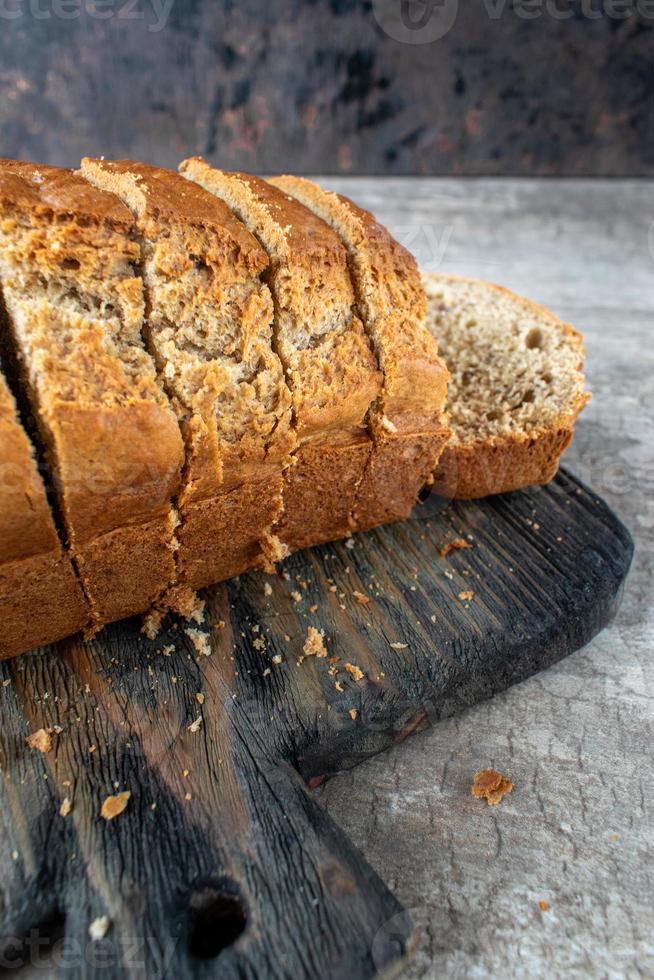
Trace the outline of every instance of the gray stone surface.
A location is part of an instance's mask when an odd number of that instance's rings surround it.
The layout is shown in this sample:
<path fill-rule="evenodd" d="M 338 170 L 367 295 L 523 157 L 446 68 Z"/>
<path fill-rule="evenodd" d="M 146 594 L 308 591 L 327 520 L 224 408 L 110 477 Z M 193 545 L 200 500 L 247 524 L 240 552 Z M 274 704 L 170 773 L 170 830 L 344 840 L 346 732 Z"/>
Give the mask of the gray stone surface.
<path fill-rule="evenodd" d="M 565 464 L 613 505 L 636 538 L 636 555 L 618 620 L 589 646 L 555 668 L 329 782 L 317 796 L 413 914 L 421 930 L 422 946 L 404 974 L 407 978 L 558 977 L 654 977 L 654 773 L 652 761 L 654 706 L 654 615 L 652 604 L 654 537 L 654 196 L 651 182 L 338 179 L 325 182 L 370 207 L 417 253 L 424 267 L 488 278 L 531 296 L 580 327 L 586 335 L 587 373 L 595 397 L 583 416 Z M 516 788 L 496 809 L 470 797 L 474 771 L 492 765 L 512 778 Z M 549 911 L 540 911 L 539 900 L 548 901 Z"/>
<path fill-rule="evenodd" d="M 128 157 L 174 167 L 183 156 L 201 152 L 228 169 L 346 173 L 654 175 L 652 0 L 426 0 L 154 0 L 1 0 L 0 5 L 0 127 L 2 155 L 76 166 L 82 154 Z M 416 25 L 425 12 L 425 28 L 404 29 L 398 19 L 402 6 L 412 8 Z"/>

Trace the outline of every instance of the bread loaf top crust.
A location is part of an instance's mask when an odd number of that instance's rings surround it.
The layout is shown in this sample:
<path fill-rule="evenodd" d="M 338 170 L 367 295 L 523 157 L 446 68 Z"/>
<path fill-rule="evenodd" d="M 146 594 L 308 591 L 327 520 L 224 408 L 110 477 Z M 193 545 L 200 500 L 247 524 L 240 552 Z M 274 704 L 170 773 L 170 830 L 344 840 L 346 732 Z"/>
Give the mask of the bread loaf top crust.
<path fill-rule="evenodd" d="M 112 529 L 167 514 L 184 459 L 180 432 L 168 401 L 156 380 L 154 365 L 144 348 L 141 333 L 143 310 L 142 283 L 134 268 L 140 251 L 133 239 L 133 220 L 129 211 L 113 195 L 97 192 L 71 171 L 3 160 L 0 167 L 0 277 L 24 376 L 29 385 L 70 536 L 79 544 Z"/>
<path fill-rule="evenodd" d="M 372 215 L 342 195 L 327 191 L 308 179 L 285 175 L 269 179 L 271 184 L 310 208 L 341 237 L 347 249 L 350 270 L 355 287 L 357 308 L 370 336 L 384 373 L 384 386 L 379 403 L 376 422 L 401 433 L 429 431 L 442 426 L 448 375 L 444 362 L 439 358 L 437 342 L 425 328 L 426 299 L 415 259 Z"/>
<path fill-rule="evenodd" d="M 9 205 L 27 209 L 44 220 L 55 215 L 60 219 L 66 216 L 77 222 L 91 221 L 97 224 L 106 223 L 128 234 L 134 222 L 129 211 L 116 196 L 96 191 L 72 171 L 21 161 L 0 158 L 0 198 Z"/>
<path fill-rule="evenodd" d="M 148 335 L 159 370 L 186 436 L 187 462 L 181 503 L 198 500 L 262 475 L 265 467 L 286 461 L 295 440 L 291 429 L 290 398 L 280 363 L 271 346 L 273 308 L 270 293 L 261 278 L 269 263 L 266 252 L 225 203 L 178 174 L 132 161 L 82 160 L 82 174 L 95 185 L 118 193 L 136 215 L 142 251 L 142 268 L 148 296 Z"/>
<path fill-rule="evenodd" d="M 368 409 L 379 395 L 382 381 L 377 362 L 360 321 L 353 310 L 354 298 L 345 249 L 335 233 L 307 209 L 260 178 L 241 173 L 227 173 L 213 168 L 200 158 L 191 158 L 180 165 L 181 172 L 226 202 L 267 250 L 271 265 L 268 280 L 275 300 L 275 342 L 284 366 L 293 398 L 293 410 L 299 441 L 348 440 L 355 433 L 365 433 Z"/>

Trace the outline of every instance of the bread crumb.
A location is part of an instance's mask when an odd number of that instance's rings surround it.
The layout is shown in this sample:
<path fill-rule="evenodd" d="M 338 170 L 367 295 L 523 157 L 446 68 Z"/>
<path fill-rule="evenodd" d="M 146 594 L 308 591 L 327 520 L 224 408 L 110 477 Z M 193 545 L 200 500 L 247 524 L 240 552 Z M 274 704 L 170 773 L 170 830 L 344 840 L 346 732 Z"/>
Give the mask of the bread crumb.
<path fill-rule="evenodd" d="M 342 685 L 339 681 L 335 681 L 335 688 L 339 693 L 343 693 L 344 689 Z"/>
<path fill-rule="evenodd" d="M 200 716 L 191 723 L 187 730 L 191 733 L 197 733 L 200 729 L 203 720 L 201 716 Z"/>
<path fill-rule="evenodd" d="M 450 542 L 446 543 L 439 551 L 440 557 L 445 557 L 455 550 L 469 549 L 473 546 L 463 539 L 459 537 L 454 539 Z"/>
<path fill-rule="evenodd" d="M 288 546 L 281 541 L 278 536 L 269 532 L 265 532 L 260 541 L 265 561 L 264 570 L 270 574 L 274 574 L 275 570 L 275 564 L 281 561 L 290 554 Z"/>
<path fill-rule="evenodd" d="M 538 903 L 540 910 L 544 912 L 548 911 L 550 907 L 548 902 L 546 901 L 548 900 L 541 899 Z"/>
<path fill-rule="evenodd" d="M 92 941 L 95 942 L 101 941 L 106 935 L 110 925 L 110 920 L 106 915 L 95 919 L 90 925 L 88 931 L 89 936 Z"/>
<path fill-rule="evenodd" d="M 256 650 L 260 651 L 264 649 L 266 645 L 266 640 L 262 637 L 258 637 L 252 641 L 252 645 Z"/>
<path fill-rule="evenodd" d="M 265 596 L 271 596 L 273 592 L 271 585 L 267 582 L 264 583 L 263 591 Z"/>
<path fill-rule="evenodd" d="M 353 550 L 355 547 L 355 543 L 354 538 L 350 537 L 346 539 L 344 543 L 345 547 L 349 550 Z"/>
<path fill-rule="evenodd" d="M 204 693 L 200 692 L 199 692 L 195 694 L 195 699 L 198 704 L 203 705 L 205 701 L 205 697 Z"/>
<path fill-rule="evenodd" d="M 349 715 L 352 720 L 356 720 L 357 716 L 358 716 L 358 712 L 356 708 L 353 708 L 348 711 Z"/>
<path fill-rule="evenodd" d="M 498 805 L 504 796 L 512 791 L 513 787 L 512 781 L 493 769 L 486 769 L 480 771 L 475 774 L 471 792 L 472 796 L 476 798 L 486 798 L 488 805 Z"/>
<path fill-rule="evenodd" d="M 267 667 L 269 668 L 265 668 L 262 674 L 262 678 L 263 676 L 264 678 L 271 675 L 271 668 Z"/>
<path fill-rule="evenodd" d="M 116 817 L 123 813 L 127 806 L 131 796 L 131 791 L 125 791 L 116 795 L 111 795 L 106 798 L 101 807 L 100 816 L 104 819 L 108 821 L 112 820 Z"/>
<path fill-rule="evenodd" d="M 4 679 L 2 683 L 3 688 L 6 688 L 10 686 L 11 682 L 11 680 L 9 679 Z"/>
<path fill-rule="evenodd" d="M 381 420 L 380 424 L 383 429 L 388 432 L 393 433 L 397 433 L 397 427 L 388 417 L 384 415 Z"/>
<path fill-rule="evenodd" d="M 142 620 L 141 631 L 149 640 L 154 641 L 158 634 L 165 614 L 165 610 L 155 609 L 151 609 L 148 613 L 143 616 Z"/>
<path fill-rule="evenodd" d="M 291 592 L 291 597 L 293 601 L 297 603 L 301 601 L 302 597 L 300 592 L 296 590 Z"/>
<path fill-rule="evenodd" d="M 408 648 L 408 644 L 405 643 L 395 642 L 394 643 L 390 643 L 390 647 L 393 649 L 399 650 Z"/>
<path fill-rule="evenodd" d="M 280 664 L 284 661 L 283 660 L 282 656 L 279 654 L 275 654 L 271 659 L 272 663 L 276 665 Z"/>
<path fill-rule="evenodd" d="M 207 634 L 200 630 L 190 627 L 185 629 L 185 632 L 191 641 L 198 655 L 201 656 L 210 657 L 212 652 L 210 642 Z"/>
<path fill-rule="evenodd" d="M 474 591 L 468 590 L 466 591 L 462 591 L 458 593 L 458 598 L 463 601 L 468 601 L 473 599 L 475 594 Z"/>
<path fill-rule="evenodd" d="M 364 676 L 363 671 L 357 666 L 347 662 L 343 664 L 345 670 L 349 673 L 354 677 L 355 681 L 361 680 Z"/>
<path fill-rule="evenodd" d="M 65 797 L 62 802 L 59 811 L 60 815 L 65 818 L 72 810 L 72 802 L 69 797 Z"/>
<path fill-rule="evenodd" d="M 356 590 L 353 591 L 353 595 L 356 600 L 359 604 L 366 605 L 370 603 L 370 598 L 362 592 Z"/>
<path fill-rule="evenodd" d="M 324 631 L 308 626 L 307 635 L 303 648 L 304 657 L 301 658 L 302 661 L 305 657 L 315 656 L 318 658 L 323 658 L 327 657 L 327 650 L 324 641 Z"/>
<path fill-rule="evenodd" d="M 224 620 L 220 619 L 222 620 L 217 621 L 213 628 L 215 630 L 220 630 L 225 629 L 226 624 Z"/>
<path fill-rule="evenodd" d="M 53 741 L 51 731 L 41 728 L 26 738 L 26 744 L 30 749 L 37 750 L 44 754 L 49 753 L 53 747 Z"/>

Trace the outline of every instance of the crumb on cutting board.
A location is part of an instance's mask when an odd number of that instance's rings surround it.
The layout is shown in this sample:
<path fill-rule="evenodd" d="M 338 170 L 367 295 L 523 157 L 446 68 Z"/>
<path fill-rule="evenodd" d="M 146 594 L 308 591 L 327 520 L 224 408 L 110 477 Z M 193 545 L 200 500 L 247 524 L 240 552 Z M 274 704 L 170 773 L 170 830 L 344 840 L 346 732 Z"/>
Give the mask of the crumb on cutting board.
<path fill-rule="evenodd" d="M 198 629 L 188 627 L 184 631 L 191 641 L 196 651 L 199 656 L 210 657 L 212 652 L 208 635 L 202 631 Z"/>
<path fill-rule="evenodd" d="M 106 915 L 95 919 L 90 925 L 88 931 L 89 936 L 92 941 L 95 942 L 101 941 L 106 935 L 110 925 L 110 920 Z"/>
<path fill-rule="evenodd" d="M 102 818 L 108 821 L 112 820 L 124 812 L 132 795 L 130 791 L 125 791 L 118 794 L 108 796 L 104 801 L 101 808 L 100 814 Z"/>
<path fill-rule="evenodd" d="M 473 546 L 464 539 L 460 537 L 458 537 L 447 543 L 442 546 L 439 551 L 440 557 L 445 557 L 453 551 L 458 550 L 469 549 Z"/>
<path fill-rule="evenodd" d="M 471 790 L 472 796 L 476 798 L 486 798 L 488 805 L 498 805 L 504 796 L 513 790 L 513 782 L 495 770 L 493 769 L 485 769 L 475 773 L 474 780 Z"/>
<path fill-rule="evenodd" d="M 301 660 L 307 657 L 314 656 L 318 658 L 323 658 L 327 657 L 327 651 L 324 640 L 324 630 L 319 630 L 312 626 L 308 626 L 307 635 L 303 648 L 303 656 Z"/>
<path fill-rule="evenodd" d="M 41 728 L 26 738 L 26 744 L 30 749 L 37 750 L 44 754 L 48 753 L 52 751 L 53 745 L 52 730 L 48 730 Z"/>

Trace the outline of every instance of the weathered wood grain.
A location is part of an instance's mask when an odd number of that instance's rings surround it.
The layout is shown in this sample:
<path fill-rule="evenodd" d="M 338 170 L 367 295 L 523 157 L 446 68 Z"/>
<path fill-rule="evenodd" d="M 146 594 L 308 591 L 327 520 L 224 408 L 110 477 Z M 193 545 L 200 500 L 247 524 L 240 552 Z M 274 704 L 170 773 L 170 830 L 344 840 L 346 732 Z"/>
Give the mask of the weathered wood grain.
<path fill-rule="evenodd" d="M 208 592 L 206 622 L 198 629 L 212 655 L 204 656 L 197 635 L 175 622 L 152 643 L 141 635 L 136 622 L 114 625 L 88 644 L 75 640 L 0 666 L 2 725 L 0 740 L 0 928 L 2 965 L 34 961 L 49 944 L 51 961 L 62 976 L 365 978 L 397 968 L 411 943 L 412 924 L 385 886 L 308 794 L 299 775 L 311 785 L 401 740 L 413 731 L 511 685 L 581 646 L 611 619 L 631 557 L 630 536 L 600 500 L 563 473 L 549 486 L 482 502 L 450 505 L 430 496 L 406 522 L 291 557 L 280 576 L 247 575 Z M 328 657 L 301 659 L 309 625 L 323 630 Z M 109 823 L 99 817 L 106 796 L 129 790 L 128 808 Z M 25 746 L 26 734 L 53 728 L 53 750 L 43 755 Z M 111 922 L 105 938 L 92 943 L 87 930 L 102 915 Z M 473 546 L 441 557 L 441 547 L 458 537 Z M 346 662 L 363 671 L 359 681 L 343 667 Z M 72 804 L 67 816 L 59 812 L 65 798 Z"/>

